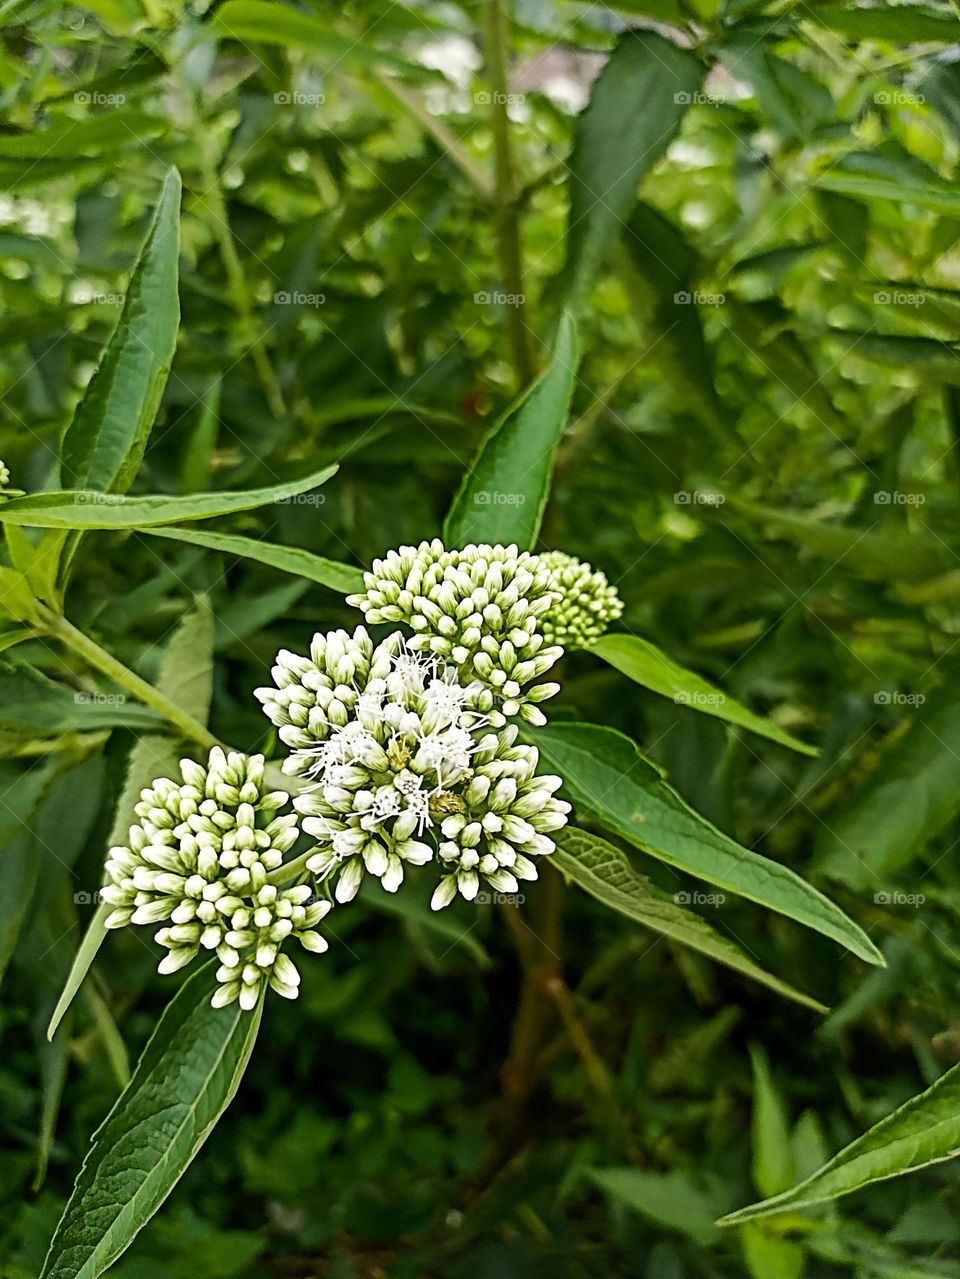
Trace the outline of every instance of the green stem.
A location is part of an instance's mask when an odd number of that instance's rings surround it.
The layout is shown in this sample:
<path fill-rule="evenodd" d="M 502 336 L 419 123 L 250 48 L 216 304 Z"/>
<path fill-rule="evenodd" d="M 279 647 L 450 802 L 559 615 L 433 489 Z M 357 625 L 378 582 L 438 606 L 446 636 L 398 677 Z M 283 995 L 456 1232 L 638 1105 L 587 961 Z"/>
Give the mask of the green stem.
<path fill-rule="evenodd" d="M 157 711 L 188 740 L 194 741 L 209 749 L 219 744 L 216 738 L 199 722 L 65 619 L 49 610 L 44 610 L 44 619 L 48 632 L 86 661 L 90 665 L 127 690 L 139 701 Z"/>
<path fill-rule="evenodd" d="M 486 0 L 485 46 L 488 79 L 491 87 L 491 110 L 495 152 L 495 183 L 494 194 L 500 267 L 504 288 L 513 299 L 508 308 L 508 325 L 518 390 L 532 381 L 534 367 L 525 312 L 520 221 L 508 109 L 508 81 L 506 67 L 508 40 L 508 18 L 502 0 Z"/>

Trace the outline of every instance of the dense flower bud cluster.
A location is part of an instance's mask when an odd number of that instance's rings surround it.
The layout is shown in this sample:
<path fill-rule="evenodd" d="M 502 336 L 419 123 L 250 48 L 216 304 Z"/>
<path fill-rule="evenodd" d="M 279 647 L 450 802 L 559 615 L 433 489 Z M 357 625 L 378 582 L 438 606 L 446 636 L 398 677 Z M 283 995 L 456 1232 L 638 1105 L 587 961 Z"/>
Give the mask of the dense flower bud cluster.
<path fill-rule="evenodd" d="M 9 470 L 2 460 L 0 460 L 0 491 L 9 485 L 11 477 Z"/>
<path fill-rule="evenodd" d="M 554 851 L 548 834 L 564 824 L 570 806 L 552 797 L 561 779 L 536 776 L 537 750 L 518 745 L 515 725 L 493 732 L 492 715 L 481 712 L 483 685 L 460 683 L 457 669 L 412 648 L 397 632 L 375 647 L 363 626 L 350 635 L 343 631 L 314 636 L 309 659 L 282 651 L 272 672 L 277 686 L 255 692 L 291 753 L 283 769 L 313 782 L 294 801 L 306 832 L 318 838 L 318 847 L 307 866 L 323 879 L 335 877 L 335 896 L 341 903 L 355 897 L 365 872 L 377 876 L 387 891 L 397 891 L 406 866 L 436 862 L 446 874 L 431 903 L 437 909 L 449 903 L 458 890 L 470 900 L 477 895 L 481 878 L 498 891 L 515 892 L 518 879 L 536 879 L 535 858 Z"/>
<path fill-rule="evenodd" d="M 549 571 L 551 584 L 559 599 L 544 615 L 539 624 L 546 643 L 570 649 L 587 647 L 602 636 L 610 622 L 620 617 L 624 607 L 617 592 L 602 572 L 593 570 L 592 566 L 560 551 L 542 553 L 538 559 Z"/>
<path fill-rule="evenodd" d="M 558 691 L 558 684 L 533 685 L 562 655 L 562 648 L 545 642 L 539 622 L 559 597 L 551 587 L 550 573 L 535 555 L 518 551 L 517 546 L 474 545 L 448 551 L 438 539 L 415 546 L 403 546 L 374 561 L 371 571 L 364 574 L 365 592 L 347 597 L 347 602 L 363 610 L 367 622 L 401 622 L 413 628 L 412 649 L 430 653 L 454 668 L 463 682 L 479 680 L 489 697 L 479 706 L 496 728 L 517 715 L 537 725 L 546 721 L 537 704 Z"/>
<path fill-rule="evenodd" d="M 264 980 L 284 997 L 295 997 L 300 975 L 279 949 L 286 937 L 294 937 L 308 950 L 320 952 L 327 944 L 313 929 L 331 907 L 327 901 L 311 901 L 312 891 L 306 886 L 278 890 L 269 880 L 299 836 L 296 814 L 279 814 L 288 797 L 283 791 L 264 792 L 264 758 L 212 749 L 206 767 L 188 759 L 181 761 L 182 780 L 159 779 L 142 791 L 135 812 L 140 822 L 130 827 L 128 845 L 110 849 L 106 866 L 109 882 L 101 891 L 102 899 L 114 907 L 105 924 L 110 929 L 129 924 L 164 924 L 154 938 L 168 950 L 158 969 L 170 974 L 191 961 L 202 948 L 216 953 L 220 960 L 214 1004 L 220 1006 L 238 998 L 244 1010 L 255 1006 Z"/>

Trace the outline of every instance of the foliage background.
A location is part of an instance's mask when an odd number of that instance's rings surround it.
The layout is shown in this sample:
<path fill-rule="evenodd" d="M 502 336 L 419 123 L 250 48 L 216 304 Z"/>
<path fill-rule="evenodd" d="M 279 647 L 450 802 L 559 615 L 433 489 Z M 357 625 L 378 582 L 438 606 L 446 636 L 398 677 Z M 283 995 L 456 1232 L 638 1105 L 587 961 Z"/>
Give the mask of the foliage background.
<path fill-rule="evenodd" d="M 23 489 L 50 488 L 57 440 L 107 338 L 165 168 L 182 171 L 181 340 L 136 491 L 177 493 L 268 484 L 336 460 L 341 472 L 316 497 L 232 519 L 226 527 L 362 565 L 391 546 L 434 535 L 481 433 L 548 353 L 560 300 L 576 300 L 584 355 L 542 538 L 602 567 L 627 601 L 623 623 L 823 751 L 812 761 L 644 691 L 584 654 L 567 659 L 558 709 L 622 728 L 666 768 L 682 795 L 720 827 L 820 883 L 883 947 L 889 968 L 873 972 L 821 939 L 739 901 L 701 908 L 768 967 L 833 1007 L 825 1020 L 628 924 L 569 889 L 557 948 L 573 1011 L 544 991 L 543 1049 L 518 1113 L 504 1109 L 501 1074 L 520 988 L 517 957 L 495 909 L 426 920 L 411 904 L 341 912 L 329 960 L 306 965 L 298 1007 L 268 1005 L 256 1056 L 235 1103 L 166 1207 L 113 1272 L 122 1279 L 337 1275 L 951 1276 L 960 1274 L 957 1171 L 948 1163 L 781 1226 L 719 1232 L 716 1214 L 784 1187 L 958 1059 L 956 818 L 960 805 L 957 572 L 960 79 L 953 8 L 650 0 L 624 4 L 311 5 L 312 39 L 289 35 L 280 4 L 271 41 L 231 39 L 207 7 L 164 0 L 102 0 L 84 7 L 16 0 L 2 8 L 0 179 L 2 457 Z M 34 838 L 42 872 L 4 987 L 0 1065 L 0 1251 L 5 1279 L 34 1277 L 91 1132 L 115 1098 L 125 1052 L 141 1048 L 171 988 L 138 938 L 112 936 L 61 1044 L 47 1047 L 42 1032 L 88 917 L 133 731 L 62 731 L 55 744 L 69 765 L 21 830 L 30 784 L 53 734 L 26 728 L 9 710 L 2 726 L 3 840 Z M 208 597 L 217 628 L 211 728 L 245 750 L 275 746 L 251 695 L 279 647 L 303 648 L 313 631 L 358 621 L 334 592 L 244 561 L 138 534 L 86 537 L 67 600 L 70 620 L 147 677 L 194 599 Z M 636 23 L 696 50 L 710 73 L 681 113 L 665 90 L 606 103 L 588 138 L 575 116 L 621 30 Z M 583 187 L 638 129 L 646 141 L 602 254 L 588 244 L 608 187 L 582 205 Z M 57 647 L 35 640 L 17 650 L 51 675 L 91 691 L 91 674 Z M 655 867 L 670 892 L 697 888 Z M 5 900 L 22 892 L 0 865 Z"/>

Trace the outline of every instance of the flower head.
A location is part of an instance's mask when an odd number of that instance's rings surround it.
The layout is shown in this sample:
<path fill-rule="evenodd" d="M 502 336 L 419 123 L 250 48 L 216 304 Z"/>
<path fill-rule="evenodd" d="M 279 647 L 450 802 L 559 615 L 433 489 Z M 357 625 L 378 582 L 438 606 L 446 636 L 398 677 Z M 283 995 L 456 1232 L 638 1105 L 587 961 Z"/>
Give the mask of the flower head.
<path fill-rule="evenodd" d="M 211 751 L 206 767 L 188 759 L 181 760 L 181 780 L 159 779 L 142 791 L 135 812 L 140 821 L 129 829 L 128 845 L 110 848 L 106 865 L 108 881 L 100 896 L 114 908 L 105 922 L 109 929 L 129 924 L 164 924 L 154 938 L 168 950 L 159 967 L 163 973 L 173 972 L 193 960 L 201 948 L 216 952 L 222 964 L 217 976 L 222 985 L 212 1000 L 217 1006 L 238 997 L 244 1008 L 252 1007 L 260 984 L 251 976 L 253 968 L 282 994 L 297 993 L 292 963 L 278 953 L 281 942 L 291 934 L 309 950 L 325 950 L 325 942 L 312 930 L 329 908 L 329 902 L 311 902 L 311 890 L 303 886 L 278 891 L 268 880 L 299 836 L 296 814 L 279 814 L 288 797 L 284 791 L 263 791 L 264 757 L 225 754 L 218 746 Z"/>
<path fill-rule="evenodd" d="M 561 551 L 542 553 L 538 558 L 549 572 L 551 584 L 559 598 L 546 612 L 540 622 L 541 631 L 549 644 L 560 645 L 564 648 L 584 648 L 600 638 L 607 628 L 607 624 L 621 616 L 624 607 L 617 592 L 601 571 L 595 571 L 591 565 Z"/>
<path fill-rule="evenodd" d="M 390 552 L 381 560 L 375 560 L 371 571 L 364 574 L 365 592 L 347 597 L 347 602 L 363 610 L 367 622 L 402 622 L 414 630 L 409 648 L 441 658 L 465 682 L 479 681 L 492 697 L 484 709 L 495 727 L 518 715 L 537 725 L 546 721 L 537 704 L 559 690 L 557 684 L 532 685 L 562 656 L 562 648 L 546 643 L 540 627 L 541 618 L 559 598 L 551 586 L 550 574 L 536 556 L 512 546 L 473 545 L 449 551 L 436 539 Z"/>
<path fill-rule="evenodd" d="M 4 489 L 9 485 L 11 477 L 9 470 L 2 460 L 0 460 L 0 489 Z"/>
<path fill-rule="evenodd" d="M 479 709 L 485 691 L 478 682 L 462 685 L 457 671 L 424 652 L 413 651 L 397 632 L 376 647 L 362 626 L 351 636 L 342 631 L 314 637 L 309 659 L 281 652 L 273 672 L 277 687 L 255 692 L 292 751 L 283 769 L 313 783 L 293 801 L 305 829 L 319 843 L 307 866 L 321 878 L 335 880 L 335 897 L 343 903 L 355 897 L 366 871 L 378 878 L 387 891 L 397 891 L 407 867 L 437 861 L 447 873 L 444 890 L 433 897 L 435 909 L 447 904 L 458 890 L 469 899 L 476 895 L 481 877 L 499 891 L 515 891 L 517 878 L 537 878 L 532 858 L 554 851 L 548 832 L 564 824 L 569 805 L 551 798 L 561 779 L 536 776 L 537 751 L 516 744 L 518 728 L 491 729 L 492 716 Z"/>

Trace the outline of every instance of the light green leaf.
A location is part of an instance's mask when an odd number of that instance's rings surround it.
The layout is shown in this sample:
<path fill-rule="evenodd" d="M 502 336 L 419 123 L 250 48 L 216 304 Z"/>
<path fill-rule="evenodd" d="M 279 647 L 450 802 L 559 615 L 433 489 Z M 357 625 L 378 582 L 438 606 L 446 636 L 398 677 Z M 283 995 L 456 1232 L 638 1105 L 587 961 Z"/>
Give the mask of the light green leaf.
<path fill-rule="evenodd" d="M 565 789 L 581 817 L 589 817 L 657 859 L 730 892 L 759 903 L 833 939 L 866 961 L 883 965 L 882 956 L 863 931 L 835 905 L 790 869 L 742 847 L 690 808 L 626 737 L 609 728 L 586 724 L 554 724 L 535 730 L 525 729 L 525 736 L 538 747 L 546 765 L 565 779 Z"/>
<path fill-rule="evenodd" d="M 130 497 L 87 491 L 37 494 L 0 504 L 0 521 L 35 527 L 114 530 L 146 528 L 189 520 L 197 520 L 253 509 L 284 500 L 318 487 L 336 473 L 337 467 L 331 465 L 301 479 L 260 489 L 172 496 L 156 494 Z"/>
<path fill-rule="evenodd" d="M 705 1248 L 716 1242 L 718 1232 L 714 1223 L 716 1195 L 705 1192 L 683 1171 L 655 1172 L 628 1167 L 589 1170 L 586 1176 L 610 1198 L 640 1213 L 655 1223 L 657 1228 L 678 1231 Z"/>
<path fill-rule="evenodd" d="M 180 179 L 176 170 L 167 172 L 156 208 L 128 286 L 120 318 L 66 431 L 61 446 L 60 480 L 65 488 L 126 492 L 137 470 L 156 415 L 174 353 L 179 319 L 178 282 Z"/>
<path fill-rule="evenodd" d="M 748 1223 L 741 1228 L 741 1240 L 747 1265 L 752 1279 L 801 1279 L 805 1264 L 805 1251 L 802 1245 L 770 1233 L 761 1226 L 752 1223 Z"/>
<path fill-rule="evenodd" d="M 754 1087 L 752 1134 L 752 1168 L 754 1184 L 761 1193 L 768 1195 L 778 1193 L 790 1185 L 795 1175 L 792 1157 L 789 1126 L 783 1102 L 772 1077 L 766 1055 L 760 1045 L 754 1043 L 750 1048 Z"/>
<path fill-rule="evenodd" d="M 572 297 L 578 298 L 592 285 L 609 247 L 630 215 L 640 183 L 666 150 L 704 76 L 705 67 L 695 55 L 652 31 L 625 31 L 594 84 L 589 102 L 576 120 L 574 145 L 569 162 L 570 199 L 567 236 L 567 259 L 563 274 Z"/>
<path fill-rule="evenodd" d="M 185 542 L 235 556 L 251 559 L 290 574 L 316 582 L 346 595 L 363 589 L 362 570 L 340 562 L 327 559 L 305 550 L 278 545 L 250 537 L 188 528 L 167 527 L 148 530 L 151 535 Z"/>
<path fill-rule="evenodd" d="M 557 836 L 557 847 L 550 861 L 575 883 L 603 904 L 676 943 L 691 948 L 793 1000 L 821 1012 L 827 1011 L 824 1005 L 762 969 L 734 942 L 717 930 L 701 916 L 689 910 L 636 871 L 622 851 L 599 837 L 576 828 L 567 828 Z"/>
<path fill-rule="evenodd" d="M 458 548 L 473 542 L 515 544 L 526 550 L 535 544 L 549 492 L 553 456 L 566 424 L 579 359 L 576 325 L 571 315 L 562 314 L 551 361 L 546 370 L 487 433 L 443 524 L 445 545 Z"/>
<path fill-rule="evenodd" d="M 842 1150 L 821 1168 L 793 1188 L 764 1201 L 741 1209 L 721 1219 L 720 1225 L 733 1225 L 782 1212 L 800 1210 L 835 1199 L 874 1183 L 953 1158 L 960 1152 L 960 1066 L 954 1066 L 926 1091 L 912 1098 Z"/>
<path fill-rule="evenodd" d="M 888 2 L 882 6 L 863 8 L 854 5 L 832 4 L 804 7 L 799 11 L 804 19 L 820 24 L 855 40 L 881 40 L 900 45 L 930 42 L 952 44 L 960 39 L 957 20 L 926 6 L 914 4 L 895 4 Z"/>
<path fill-rule="evenodd" d="M 771 721 L 757 715 L 699 675 L 681 666 L 649 641 L 633 636 L 612 633 L 603 636 L 589 650 L 642 686 L 664 696 L 671 697 L 675 702 L 747 729 L 806 755 L 817 756 L 817 748 L 800 741 Z"/>
<path fill-rule="evenodd" d="M 817 187 L 856 198 L 871 197 L 892 200 L 899 206 L 911 204 L 953 217 L 960 215 L 960 193 L 955 186 L 940 179 L 936 172 L 909 157 L 873 152 L 852 152 L 814 178 Z"/>
<path fill-rule="evenodd" d="M 253 1048 L 261 1018 L 262 1002 L 252 1014 L 241 1011 L 237 1003 L 218 1011 L 209 1007 L 213 966 L 212 962 L 191 977 L 167 1006 L 127 1087 L 96 1134 L 50 1247 L 40 1279 L 98 1279 L 123 1252 L 171 1192 L 235 1094 Z"/>
<path fill-rule="evenodd" d="M 329 56 L 333 65 L 342 64 L 372 68 L 389 67 L 422 73 L 422 69 L 385 51 L 375 48 L 360 38 L 341 34 L 334 29 L 329 21 L 302 12 L 287 5 L 269 0 L 228 0 L 214 15 L 210 24 L 218 36 L 243 42 L 258 41 Z"/>
<path fill-rule="evenodd" d="M 0 727 L 8 731 L 20 731 L 36 735 L 98 730 L 121 726 L 143 729 L 155 729 L 163 724 L 162 718 L 150 708 L 126 701 L 123 695 L 103 695 L 91 692 L 79 692 L 65 685 L 49 679 L 38 671 L 24 664 L 8 661 L 0 663 Z"/>
<path fill-rule="evenodd" d="M 207 601 L 201 598 L 193 611 L 187 614 L 170 640 L 160 664 L 156 687 L 180 708 L 188 711 L 203 724 L 207 722 L 212 694 L 213 668 L 213 617 Z M 141 790 L 160 777 L 176 777 L 178 767 L 178 753 L 170 738 L 155 734 L 145 734 L 138 737 L 130 752 L 124 786 L 118 802 L 107 846 L 123 845 L 128 837 L 128 828 L 135 820 L 134 806 L 139 800 Z M 106 936 L 105 921 L 112 909 L 107 903 L 100 903 L 91 919 L 48 1027 L 48 1037 L 52 1037 L 83 982 Z"/>
<path fill-rule="evenodd" d="M 82 119 L 59 118 L 47 128 L 31 132 L 0 135 L 0 158 L 27 160 L 36 159 L 69 160 L 79 156 L 93 156 L 134 148 L 163 132 L 166 126 L 162 118 L 148 115 L 138 110 L 120 110 L 114 109 Z"/>

